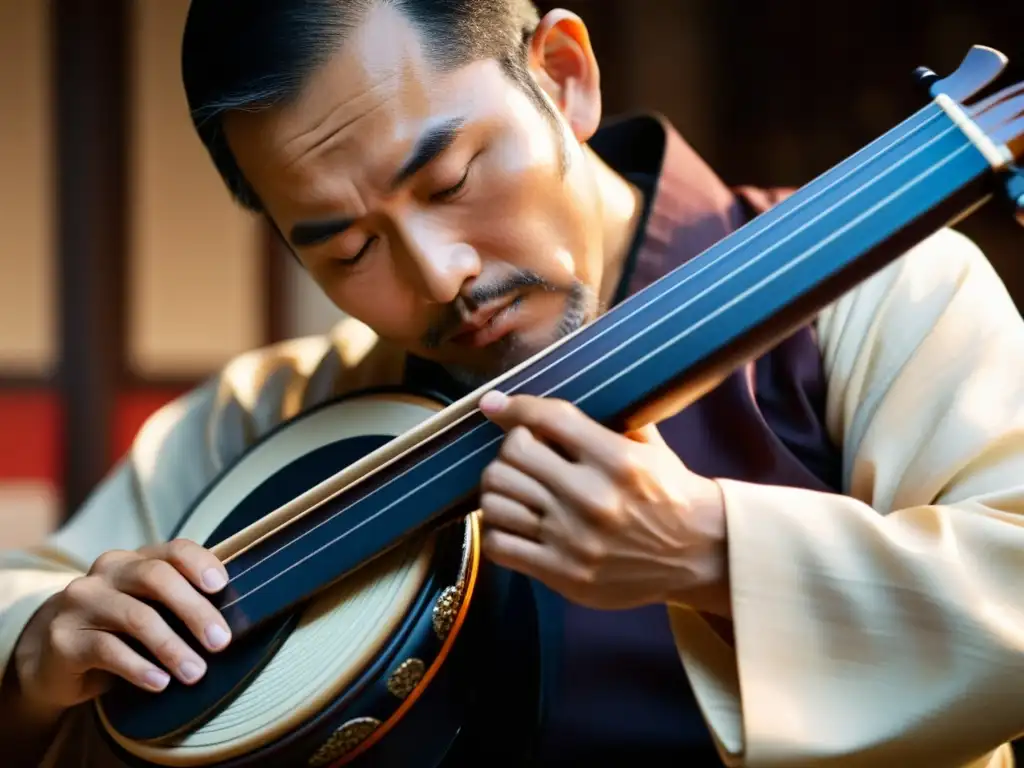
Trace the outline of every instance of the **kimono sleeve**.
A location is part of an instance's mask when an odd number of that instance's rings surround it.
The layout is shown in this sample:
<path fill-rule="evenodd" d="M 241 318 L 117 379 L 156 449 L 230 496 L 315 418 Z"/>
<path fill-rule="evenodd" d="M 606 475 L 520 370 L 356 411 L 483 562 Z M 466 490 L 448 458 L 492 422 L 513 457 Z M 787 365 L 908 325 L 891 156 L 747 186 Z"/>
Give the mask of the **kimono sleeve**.
<path fill-rule="evenodd" d="M 44 601 L 86 572 L 100 554 L 113 549 L 130 550 L 168 540 L 195 500 L 229 463 L 281 422 L 326 399 L 359 387 L 395 383 L 401 376 L 403 362 L 393 349 L 377 343 L 377 337 L 363 325 L 347 318 L 327 334 L 288 341 L 237 356 L 206 383 L 166 405 L 145 422 L 126 457 L 120 461 L 66 525 L 52 535 L 42 546 L 20 551 L 0 552 L 0 681 L 24 626 Z"/>
<path fill-rule="evenodd" d="M 944 229 L 824 311 L 816 325 L 828 380 L 827 424 L 844 457 L 844 494 L 831 494 L 721 480 L 727 514 L 733 642 L 723 641 L 700 615 L 680 605 L 668 608 L 681 657 L 725 761 L 744 766 L 993 765 L 1008 759 L 1008 742 L 1024 731 L 1024 478 L 1024 324 L 1003 284 L 977 247 L 960 234 Z"/>

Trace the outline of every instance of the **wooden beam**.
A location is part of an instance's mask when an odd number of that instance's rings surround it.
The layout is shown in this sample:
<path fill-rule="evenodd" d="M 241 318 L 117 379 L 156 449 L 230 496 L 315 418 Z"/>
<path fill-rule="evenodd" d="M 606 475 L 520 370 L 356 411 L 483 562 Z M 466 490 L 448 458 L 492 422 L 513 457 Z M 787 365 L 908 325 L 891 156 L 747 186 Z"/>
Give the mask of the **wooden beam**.
<path fill-rule="evenodd" d="M 268 345 L 283 341 L 288 334 L 286 282 L 287 278 L 286 259 L 292 258 L 276 229 L 264 219 L 261 225 L 263 233 L 264 245 L 262 252 L 263 265 L 264 315 L 263 343 Z"/>
<path fill-rule="evenodd" d="M 52 11 L 54 50 L 56 162 L 58 237 L 60 359 L 59 382 L 63 416 L 62 490 L 66 515 L 73 514 L 109 469 L 118 377 L 122 364 L 124 325 L 124 279 L 127 209 L 128 68 L 129 0 L 53 0 Z"/>

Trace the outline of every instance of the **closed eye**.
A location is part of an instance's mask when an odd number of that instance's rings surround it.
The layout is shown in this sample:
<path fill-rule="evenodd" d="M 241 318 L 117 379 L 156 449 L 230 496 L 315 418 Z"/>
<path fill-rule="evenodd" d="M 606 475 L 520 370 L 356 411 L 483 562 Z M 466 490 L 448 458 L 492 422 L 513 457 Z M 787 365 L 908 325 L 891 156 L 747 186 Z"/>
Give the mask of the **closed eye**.
<path fill-rule="evenodd" d="M 450 200 L 456 196 L 463 188 L 467 182 L 471 166 L 467 166 L 466 170 L 459 182 L 450 188 L 432 194 L 429 198 L 433 201 L 445 201 Z"/>
<path fill-rule="evenodd" d="M 355 264 L 363 258 L 378 238 L 375 235 L 367 240 L 359 251 L 352 257 L 345 259 L 338 259 L 339 263 L 344 266 L 350 266 Z"/>

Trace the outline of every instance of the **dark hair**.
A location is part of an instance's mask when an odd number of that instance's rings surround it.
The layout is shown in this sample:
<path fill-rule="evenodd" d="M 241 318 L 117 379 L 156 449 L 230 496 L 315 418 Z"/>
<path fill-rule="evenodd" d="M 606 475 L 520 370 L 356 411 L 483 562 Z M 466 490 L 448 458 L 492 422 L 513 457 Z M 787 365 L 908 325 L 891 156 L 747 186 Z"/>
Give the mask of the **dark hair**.
<path fill-rule="evenodd" d="M 231 110 L 256 110 L 287 102 L 296 95 L 312 72 L 333 53 L 376 3 L 389 3 L 405 15 L 421 33 L 429 56 L 443 68 L 452 68 L 483 58 L 497 59 L 515 84 L 523 88 L 546 117 L 557 125 L 557 119 L 526 66 L 528 43 L 539 19 L 533 0 L 191 0 L 182 46 L 182 77 L 192 120 L 216 167 L 235 199 L 249 210 L 262 212 L 262 204 L 238 167 L 222 131 L 222 116 Z"/>

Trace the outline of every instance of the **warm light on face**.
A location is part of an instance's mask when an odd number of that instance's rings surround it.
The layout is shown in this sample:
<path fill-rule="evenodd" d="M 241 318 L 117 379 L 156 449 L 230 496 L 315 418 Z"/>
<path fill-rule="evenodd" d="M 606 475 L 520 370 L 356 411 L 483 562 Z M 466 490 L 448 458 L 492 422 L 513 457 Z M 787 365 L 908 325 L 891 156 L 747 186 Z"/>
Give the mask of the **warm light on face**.
<path fill-rule="evenodd" d="M 348 45 L 316 73 L 295 103 L 266 112 L 234 116 L 226 128 L 240 166 L 284 234 L 313 222 L 302 243 L 293 243 L 298 256 L 318 284 L 341 309 L 409 351 L 443 363 L 467 381 L 492 376 L 530 356 L 595 315 L 595 276 L 587 271 L 600 257 L 600 228 L 585 173 L 565 175 L 559 133 L 521 86 L 512 82 L 496 61 L 476 61 L 452 72 L 437 72 L 422 54 L 415 32 L 391 32 L 388 46 Z M 393 9 L 371 13 L 359 38 L 366 42 L 405 22 Z M 430 131 L 447 124 L 457 128 L 429 138 Z M 406 176 L 398 172 L 404 165 L 415 169 Z"/>
<path fill-rule="evenodd" d="M 576 266 L 572 255 L 567 249 L 562 248 L 555 251 L 554 256 L 567 272 L 572 272 Z"/>

